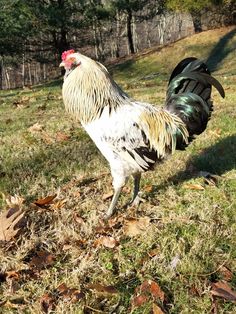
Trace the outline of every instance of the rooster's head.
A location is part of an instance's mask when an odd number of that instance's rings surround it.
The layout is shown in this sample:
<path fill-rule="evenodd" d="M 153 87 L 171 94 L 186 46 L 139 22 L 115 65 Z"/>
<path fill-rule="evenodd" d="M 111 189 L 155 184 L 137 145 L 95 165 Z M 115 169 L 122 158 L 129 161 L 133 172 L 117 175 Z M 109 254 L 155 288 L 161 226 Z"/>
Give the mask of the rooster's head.
<path fill-rule="evenodd" d="M 65 68 L 65 70 L 70 70 L 75 67 L 80 65 L 81 61 L 79 59 L 79 55 L 77 52 L 76 54 L 74 50 L 68 50 L 63 52 L 61 57 L 62 59 L 62 61 L 59 66 Z"/>

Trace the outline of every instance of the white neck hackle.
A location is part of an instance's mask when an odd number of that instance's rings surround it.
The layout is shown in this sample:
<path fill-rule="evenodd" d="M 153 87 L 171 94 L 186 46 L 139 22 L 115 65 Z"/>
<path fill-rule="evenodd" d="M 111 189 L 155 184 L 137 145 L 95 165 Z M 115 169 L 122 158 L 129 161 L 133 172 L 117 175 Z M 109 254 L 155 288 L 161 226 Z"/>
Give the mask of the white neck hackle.
<path fill-rule="evenodd" d="M 63 97 L 66 109 L 68 111 L 74 115 L 77 119 L 86 124 L 100 117 L 101 114 L 104 108 L 108 106 L 110 112 L 123 104 L 131 101 L 127 95 L 114 81 L 104 66 L 97 62 L 79 53 L 74 53 L 72 56 L 76 58 L 78 65 L 64 80 L 63 89 Z"/>

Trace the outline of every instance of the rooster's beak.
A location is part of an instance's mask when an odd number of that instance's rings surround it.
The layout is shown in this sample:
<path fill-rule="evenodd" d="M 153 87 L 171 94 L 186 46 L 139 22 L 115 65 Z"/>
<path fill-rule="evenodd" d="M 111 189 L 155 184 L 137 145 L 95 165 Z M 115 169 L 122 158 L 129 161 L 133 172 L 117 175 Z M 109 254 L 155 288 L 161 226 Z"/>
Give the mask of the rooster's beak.
<path fill-rule="evenodd" d="M 64 67 L 65 65 L 64 61 L 60 63 L 59 67 Z"/>

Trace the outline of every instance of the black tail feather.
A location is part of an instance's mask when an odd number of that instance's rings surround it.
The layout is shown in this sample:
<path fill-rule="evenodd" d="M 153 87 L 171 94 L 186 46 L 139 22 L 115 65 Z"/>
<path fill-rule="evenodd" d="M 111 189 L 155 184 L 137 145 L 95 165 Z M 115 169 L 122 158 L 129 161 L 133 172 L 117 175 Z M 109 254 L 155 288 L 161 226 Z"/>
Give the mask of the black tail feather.
<path fill-rule="evenodd" d="M 223 98 L 225 95 L 224 90 L 221 84 L 216 79 L 211 76 L 210 72 L 205 63 L 195 57 L 191 57 L 183 60 L 176 66 L 171 75 L 168 86 L 166 103 L 165 108 L 169 111 L 179 116 L 184 122 L 189 133 L 189 143 L 193 140 L 195 135 L 201 134 L 206 129 L 208 121 L 210 118 L 213 107 L 211 96 L 212 86 L 214 86 Z M 181 136 L 177 134 L 176 149 L 184 150 L 187 145 Z"/>

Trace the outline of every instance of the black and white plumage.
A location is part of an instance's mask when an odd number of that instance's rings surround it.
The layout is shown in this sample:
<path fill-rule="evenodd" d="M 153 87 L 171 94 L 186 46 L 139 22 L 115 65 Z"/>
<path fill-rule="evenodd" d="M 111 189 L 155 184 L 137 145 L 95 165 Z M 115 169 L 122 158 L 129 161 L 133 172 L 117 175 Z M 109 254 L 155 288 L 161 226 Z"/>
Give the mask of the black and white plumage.
<path fill-rule="evenodd" d="M 141 173 L 154 168 L 156 164 L 177 149 L 184 149 L 193 138 L 195 134 L 200 134 L 205 129 L 212 110 L 212 102 L 210 97 L 213 84 L 224 98 L 224 90 L 218 81 L 211 76 L 205 64 L 195 58 L 188 58 L 181 61 L 172 73 L 168 87 L 165 108 L 157 108 L 150 104 L 135 101 L 128 96 L 113 80 L 104 66 L 81 54 L 71 50 L 63 53 L 61 66 L 65 66 L 66 72 L 63 87 L 63 98 L 66 109 L 78 119 L 109 163 L 113 180 L 113 185 L 115 192 L 110 206 L 107 212 L 107 218 L 113 214 L 121 191 L 129 176 L 133 175 L 135 182 L 132 203 L 137 203 Z"/>

